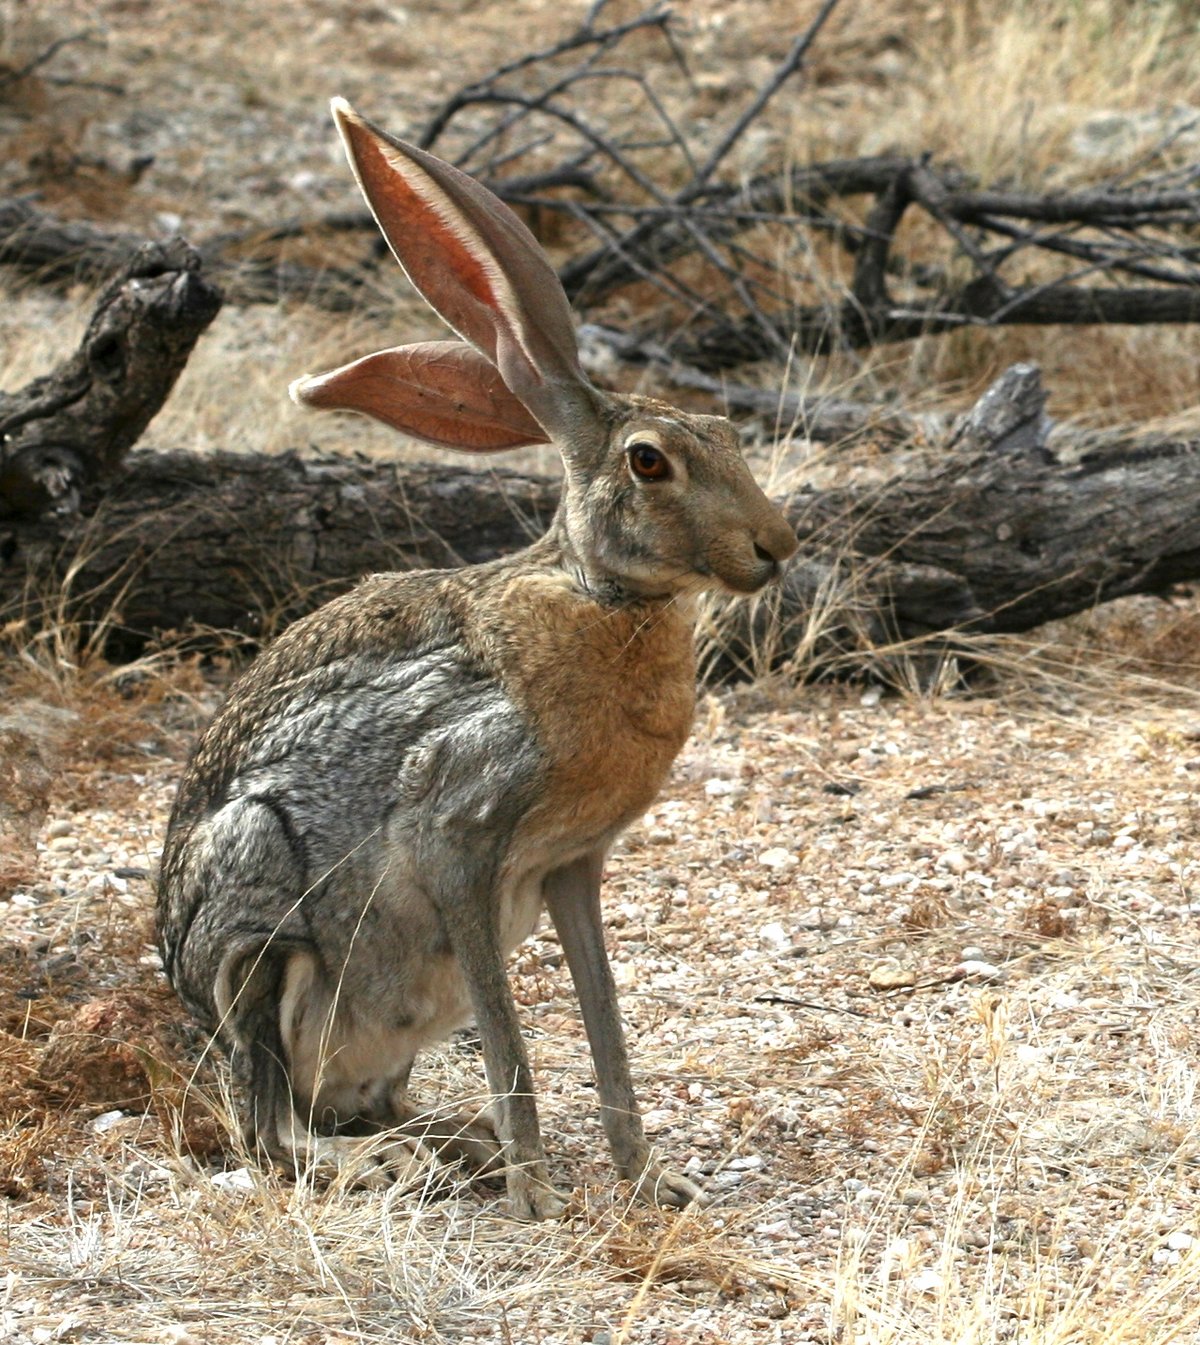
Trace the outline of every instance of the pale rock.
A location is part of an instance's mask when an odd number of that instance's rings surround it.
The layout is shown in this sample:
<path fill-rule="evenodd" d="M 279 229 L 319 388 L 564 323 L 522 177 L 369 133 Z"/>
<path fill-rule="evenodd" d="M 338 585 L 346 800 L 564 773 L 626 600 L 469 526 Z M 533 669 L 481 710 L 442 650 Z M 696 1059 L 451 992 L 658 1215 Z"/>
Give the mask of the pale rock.
<path fill-rule="evenodd" d="M 791 947 L 792 941 L 783 925 L 778 922 L 770 922 L 760 928 L 759 933 L 760 940 L 766 945 L 780 950 Z"/>
<path fill-rule="evenodd" d="M 968 979 L 988 981 L 999 981 L 1005 978 L 1004 970 L 992 963 L 979 959 L 963 959 L 955 970 Z"/>
<path fill-rule="evenodd" d="M 778 870 L 794 866 L 797 862 L 795 855 L 782 847 L 772 847 L 760 852 L 758 859 L 759 864 L 768 868 Z"/>
<path fill-rule="evenodd" d="M 907 1280 L 908 1287 L 915 1293 L 930 1296 L 936 1296 L 941 1289 L 943 1284 L 943 1275 L 933 1268 L 927 1268 L 918 1272 Z"/>
<path fill-rule="evenodd" d="M 870 969 L 868 983 L 872 989 L 881 992 L 914 987 L 917 982 L 916 971 L 902 967 L 893 961 L 879 963 Z"/>
<path fill-rule="evenodd" d="M 218 1172 L 213 1174 L 210 1180 L 212 1185 L 224 1190 L 234 1190 L 249 1191 L 254 1189 L 255 1178 L 248 1168 L 243 1168 Z"/>

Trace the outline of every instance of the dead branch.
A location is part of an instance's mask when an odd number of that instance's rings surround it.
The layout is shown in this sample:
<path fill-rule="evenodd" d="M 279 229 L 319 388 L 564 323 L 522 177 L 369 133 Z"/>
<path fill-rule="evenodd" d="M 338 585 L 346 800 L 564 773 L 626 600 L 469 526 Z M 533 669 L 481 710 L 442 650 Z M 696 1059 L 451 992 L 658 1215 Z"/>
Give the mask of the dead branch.
<path fill-rule="evenodd" d="M 666 7 L 658 4 L 625 22 L 598 29 L 595 23 L 609 0 L 599 0 L 591 8 L 579 29 L 553 44 L 523 55 L 502 65 L 482 78 L 450 95 L 440 106 L 415 139 L 420 148 L 431 149 L 458 113 L 478 102 L 508 77 L 535 66 L 547 64 L 566 54 L 588 48 L 592 49 L 582 66 L 577 66 L 573 75 L 577 77 L 619 44 L 623 38 L 636 31 L 655 27 L 666 36 L 671 15 Z"/>
<path fill-rule="evenodd" d="M 184 366 L 194 343 L 220 309 L 220 292 L 202 275 L 200 257 L 181 239 L 165 244 L 149 244 L 139 249 L 101 295 L 78 350 L 52 373 L 13 393 L 0 394 L 0 518 L 75 514 L 86 486 L 112 474 L 162 404 Z"/>
<path fill-rule="evenodd" d="M 15 68 L 0 64 L 0 92 L 10 86 L 18 84 L 47 65 L 67 46 L 90 42 L 93 37 L 92 31 L 83 31 L 61 37 L 51 42 L 22 66 Z"/>
<path fill-rule="evenodd" d="M 1200 248 L 1190 236 L 1200 222 L 1200 170 L 1124 179 L 1091 191 L 1045 194 L 977 188 L 952 166 L 905 155 L 840 161 L 738 179 L 732 170 L 733 150 L 783 86 L 794 79 L 837 2 L 826 0 L 765 81 L 705 146 L 694 144 L 633 61 L 617 63 L 623 44 L 639 34 L 659 37 L 678 53 L 669 10 L 657 3 L 622 21 L 607 22 L 609 0 L 597 0 L 575 31 L 465 84 L 439 106 L 415 138 L 485 179 L 502 196 L 532 212 L 565 212 L 596 240 L 560 272 L 570 298 L 585 310 L 610 299 L 628 284 L 649 283 L 664 295 L 651 339 L 697 388 L 713 373 L 766 357 L 783 363 L 795 351 L 822 353 L 976 327 L 1098 323 L 1191 323 L 1200 319 Z M 318 272 L 289 262 L 277 252 L 284 240 L 317 229 L 374 229 L 367 211 L 345 211 L 212 239 L 199 246 L 206 265 L 236 304 L 296 297 L 338 310 L 361 303 L 379 254 L 368 247 L 358 267 Z M 96 277 L 127 261 L 139 240 L 41 216 L 29 201 L 0 202 L 0 261 L 51 278 Z M 814 269 L 811 235 L 818 230 L 847 252 L 853 279 L 841 292 Z M 589 90 L 614 80 L 630 86 L 627 117 L 603 120 L 589 110 Z M 917 210 L 934 223 L 943 240 L 937 254 L 906 252 L 901 225 Z M 1041 280 L 1027 280 L 1033 257 Z"/>
<path fill-rule="evenodd" d="M 778 438 L 796 432 L 815 442 L 844 443 L 868 435 L 876 442 L 885 445 L 918 438 L 933 440 L 944 429 L 946 417 L 931 413 L 917 414 L 882 403 L 857 402 L 823 395 L 807 396 L 777 388 L 756 388 L 733 383 L 679 362 L 663 344 L 590 322 L 579 327 L 581 358 L 586 370 L 602 378 L 607 371 L 608 356 L 633 366 L 652 366 L 660 378 L 673 387 L 701 392 L 711 397 L 726 414 L 758 417 Z"/>

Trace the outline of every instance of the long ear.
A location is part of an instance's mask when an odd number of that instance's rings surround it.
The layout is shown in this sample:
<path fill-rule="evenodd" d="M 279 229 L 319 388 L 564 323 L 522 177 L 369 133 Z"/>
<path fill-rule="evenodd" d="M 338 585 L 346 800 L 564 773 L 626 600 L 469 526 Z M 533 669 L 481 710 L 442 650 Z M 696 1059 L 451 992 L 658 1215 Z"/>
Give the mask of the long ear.
<path fill-rule="evenodd" d="M 549 441 L 549 436 L 504 383 L 494 365 L 476 351 L 459 341 L 421 343 L 377 352 L 329 372 L 296 380 L 288 390 L 295 401 L 308 407 L 358 411 L 397 429 L 438 445 L 470 451 L 489 452 Z"/>
<path fill-rule="evenodd" d="M 557 276 L 531 233 L 508 207 L 472 178 L 424 151 L 388 136 L 355 113 L 344 100 L 335 99 L 331 107 L 358 182 L 391 248 L 414 286 L 444 320 L 494 364 L 508 387 L 548 432 L 566 440 L 595 409 L 597 396 L 580 369 L 570 307 Z"/>

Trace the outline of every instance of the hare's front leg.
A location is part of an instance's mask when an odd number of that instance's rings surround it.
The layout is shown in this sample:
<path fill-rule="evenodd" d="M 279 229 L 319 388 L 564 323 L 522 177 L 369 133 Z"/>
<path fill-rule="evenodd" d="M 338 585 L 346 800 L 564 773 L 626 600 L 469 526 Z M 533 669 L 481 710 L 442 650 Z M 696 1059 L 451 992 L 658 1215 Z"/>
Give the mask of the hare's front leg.
<path fill-rule="evenodd" d="M 636 1185 L 639 1197 L 664 1205 L 682 1206 L 704 1199 L 701 1190 L 692 1181 L 670 1170 L 656 1158 L 646 1138 L 633 1089 L 615 985 L 604 943 L 600 898 L 603 854 L 592 854 L 550 874 L 543 883 L 543 896 L 559 937 L 576 988 L 597 1075 L 601 1118 L 618 1171 Z"/>
<path fill-rule="evenodd" d="M 445 922 L 448 937 L 468 987 L 480 1036 L 489 1089 L 495 1098 L 496 1131 L 506 1166 L 506 1186 L 513 1213 L 520 1219 L 544 1219 L 560 1217 L 568 1203 L 549 1183 L 534 1094 L 532 1075 L 522 1037 L 499 940 L 495 895 L 490 872 L 483 881 L 441 882 L 431 896 Z"/>

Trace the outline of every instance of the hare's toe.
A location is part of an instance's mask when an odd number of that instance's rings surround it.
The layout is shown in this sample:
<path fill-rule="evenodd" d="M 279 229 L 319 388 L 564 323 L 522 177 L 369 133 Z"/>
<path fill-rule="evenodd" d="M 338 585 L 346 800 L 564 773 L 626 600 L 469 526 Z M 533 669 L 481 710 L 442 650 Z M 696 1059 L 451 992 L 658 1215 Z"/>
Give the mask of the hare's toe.
<path fill-rule="evenodd" d="M 635 1192 L 638 1199 L 646 1203 L 669 1207 L 682 1208 L 694 1203 L 700 1206 L 708 1204 L 708 1198 L 696 1183 L 660 1163 L 652 1161 L 635 1180 Z"/>
<path fill-rule="evenodd" d="M 526 1168 L 509 1168 L 507 1174 L 507 1194 L 512 1216 L 523 1221 L 541 1221 L 561 1218 L 568 1208 L 569 1199 L 554 1188 L 548 1181 Z"/>
<path fill-rule="evenodd" d="M 436 1167 L 436 1154 L 427 1146 L 406 1136 L 390 1137 L 373 1136 L 369 1138 L 315 1135 L 297 1124 L 281 1135 L 271 1147 L 269 1155 L 273 1163 L 289 1175 L 314 1179 L 320 1182 L 338 1182 L 354 1188 L 381 1189 L 399 1184 L 407 1188 L 429 1182 L 431 1168 Z"/>
<path fill-rule="evenodd" d="M 339 1181 L 352 1188 L 362 1189 L 436 1192 L 444 1189 L 447 1183 L 447 1174 L 435 1149 L 418 1139 L 405 1135 L 377 1135 L 368 1139 L 341 1137 L 320 1140 L 324 1150 L 315 1167 L 316 1173 Z"/>
<path fill-rule="evenodd" d="M 438 1161 L 439 1156 L 434 1148 L 420 1140 L 409 1136 L 397 1136 L 376 1144 L 371 1154 L 392 1185 L 403 1191 L 422 1189 L 433 1190 L 441 1188 L 445 1183 L 446 1175 Z"/>
<path fill-rule="evenodd" d="M 441 1114 L 437 1112 L 421 1112 L 406 1100 L 393 1099 L 388 1118 L 391 1124 L 401 1129 L 408 1136 L 435 1150 L 444 1163 L 461 1163 L 473 1176 L 493 1176 L 505 1170 L 501 1146 L 491 1117 L 487 1111 Z"/>

